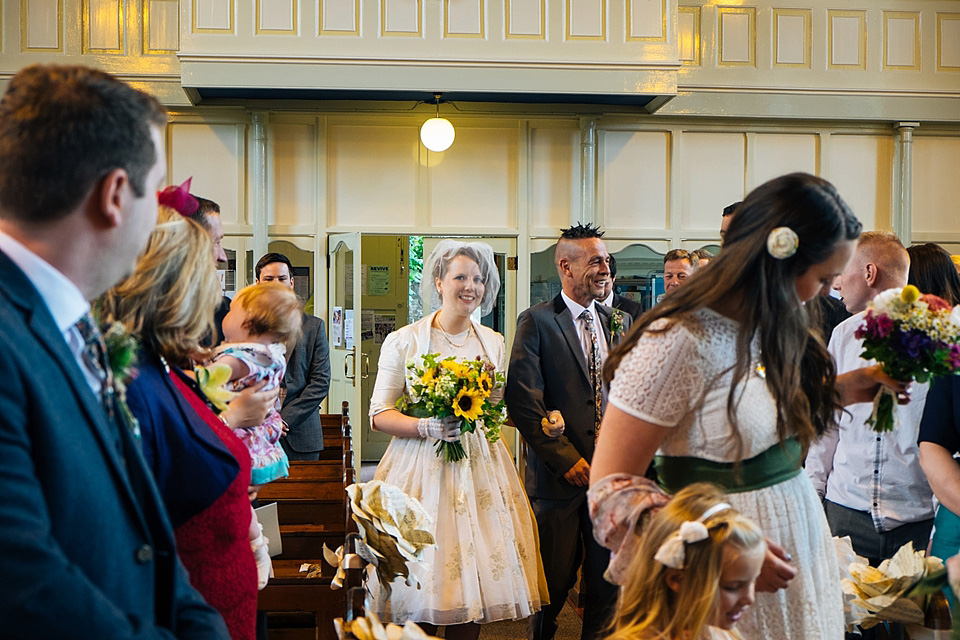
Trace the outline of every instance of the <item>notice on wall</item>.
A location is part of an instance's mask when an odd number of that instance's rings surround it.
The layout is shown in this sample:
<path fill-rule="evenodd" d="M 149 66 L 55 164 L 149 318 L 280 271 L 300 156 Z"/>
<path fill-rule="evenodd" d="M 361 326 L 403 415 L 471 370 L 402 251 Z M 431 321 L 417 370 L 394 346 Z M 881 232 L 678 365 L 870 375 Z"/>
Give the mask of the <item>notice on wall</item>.
<path fill-rule="evenodd" d="M 374 314 L 373 310 L 365 309 L 361 311 L 360 336 L 361 342 L 373 339 L 374 337 Z"/>
<path fill-rule="evenodd" d="M 343 314 L 344 328 L 344 344 L 346 349 L 351 350 L 354 346 L 354 309 L 346 309 Z"/>
<path fill-rule="evenodd" d="M 374 330 L 375 334 L 374 339 L 375 344 L 382 344 L 387 336 L 396 329 L 396 313 L 375 313 Z"/>
<path fill-rule="evenodd" d="M 367 267 L 366 280 L 366 294 L 372 296 L 386 296 L 390 295 L 390 285 L 391 267 L 388 265 L 376 266 L 378 265 L 371 265 Z"/>
<path fill-rule="evenodd" d="M 331 324 L 331 333 L 334 348 L 342 345 L 343 337 L 343 318 L 342 307 L 336 306 L 332 309 Z"/>

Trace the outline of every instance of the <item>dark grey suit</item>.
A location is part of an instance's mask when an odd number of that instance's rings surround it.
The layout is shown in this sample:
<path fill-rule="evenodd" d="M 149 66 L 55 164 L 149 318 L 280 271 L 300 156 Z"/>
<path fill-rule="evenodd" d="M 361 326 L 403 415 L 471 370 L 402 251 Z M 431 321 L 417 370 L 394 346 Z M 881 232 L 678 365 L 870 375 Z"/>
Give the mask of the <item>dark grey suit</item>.
<path fill-rule="evenodd" d="M 640 303 L 620 295 L 621 294 L 614 293 L 612 303 L 613 308 L 618 309 L 631 316 L 635 322 L 643 312 L 642 306 Z"/>
<path fill-rule="evenodd" d="M 154 483 L 131 434 L 108 419 L 39 293 L 20 269 L 0 251 L 0 419 L 0 577 L 0 638 L 228 638 L 222 619 L 191 586 L 175 550 L 172 530 Z"/>
<path fill-rule="evenodd" d="M 289 458 L 296 460 L 314 460 L 319 458 L 319 452 L 324 448 L 318 407 L 328 395 L 330 379 L 329 349 L 323 320 L 303 313 L 302 334 L 289 359 L 284 380 L 286 393 L 280 415 L 289 428 L 287 435 L 281 439 L 281 443 Z"/>
<path fill-rule="evenodd" d="M 591 461 L 595 443 L 595 402 L 588 364 L 570 312 L 560 294 L 554 300 L 533 306 L 519 315 L 507 379 L 505 397 L 511 419 L 528 445 L 525 485 L 538 522 L 542 555 L 551 603 L 534 617 L 531 627 L 532 638 L 547 640 L 553 637 L 556 629 L 555 619 L 576 579 L 576 573 L 585 552 L 584 576 L 586 597 L 582 638 L 594 638 L 600 635 L 616 596 L 616 588 L 601 578 L 610 554 L 594 540 L 586 502 L 586 487 L 577 487 L 562 477 L 581 459 Z M 552 410 L 559 410 L 565 419 L 565 433 L 559 438 L 549 438 L 541 431 L 541 420 Z M 611 308 L 597 304 L 598 312 L 608 345 Z M 624 313 L 624 329 L 629 328 L 633 317 Z"/>

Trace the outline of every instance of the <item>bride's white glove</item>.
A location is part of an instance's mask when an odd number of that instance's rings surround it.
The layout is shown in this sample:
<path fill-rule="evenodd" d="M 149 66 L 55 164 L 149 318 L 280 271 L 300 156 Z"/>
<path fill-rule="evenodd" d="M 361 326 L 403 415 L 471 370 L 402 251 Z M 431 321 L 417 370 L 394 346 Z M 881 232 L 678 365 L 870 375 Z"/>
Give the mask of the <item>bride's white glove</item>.
<path fill-rule="evenodd" d="M 461 420 L 454 416 L 450 416 L 442 418 L 422 418 L 418 420 L 417 430 L 421 438 L 431 438 L 448 442 L 454 442 L 459 439 L 461 432 Z"/>
<path fill-rule="evenodd" d="M 563 418 L 560 412 L 556 410 L 551 410 L 546 417 L 542 418 L 541 423 L 542 430 L 547 437 L 554 438 L 558 438 L 564 433 L 565 423 Z"/>
<path fill-rule="evenodd" d="M 255 539 L 250 542 L 256 563 L 258 580 L 258 590 L 262 590 L 267 584 L 270 577 L 274 577 L 273 569 L 268 547 L 269 540 L 262 532 L 262 525 L 258 524 L 260 531 L 260 535 Z"/>

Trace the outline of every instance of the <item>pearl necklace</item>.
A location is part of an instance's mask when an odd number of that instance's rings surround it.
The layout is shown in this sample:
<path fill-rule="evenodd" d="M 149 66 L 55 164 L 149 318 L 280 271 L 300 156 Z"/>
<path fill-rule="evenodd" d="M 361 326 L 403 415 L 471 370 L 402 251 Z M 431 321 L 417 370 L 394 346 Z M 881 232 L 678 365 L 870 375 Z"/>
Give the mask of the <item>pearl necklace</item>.
<path fill-rule="evenodd" d="M 469 324 L 466 333 L 466 337 L 463 343 L 457 344 L 450 338 L 439 319 L 439 313 L 435 317 L 436 322 L 446 342 L 455 349 L 462 349 L 466 344 L 469 339 L 472 328 L 472 323 Z"/>

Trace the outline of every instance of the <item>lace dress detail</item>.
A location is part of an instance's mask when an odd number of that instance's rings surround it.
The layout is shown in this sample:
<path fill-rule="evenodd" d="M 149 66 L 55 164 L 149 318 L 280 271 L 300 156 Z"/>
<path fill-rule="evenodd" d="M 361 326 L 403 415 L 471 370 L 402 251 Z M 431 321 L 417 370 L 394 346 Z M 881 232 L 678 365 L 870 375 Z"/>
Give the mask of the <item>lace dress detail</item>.
<path fill-rule="evenodd" d="M 641 338 L 634 349 L 624 357 L 611 385 L 609 401 L 623 411 L 651 423 L 672 428 L 657 454 L 672 456 L 691 456 L 718 462 L 730 462 L 754 456 L 777 444 L 775 403 L 762 377 L 753 372 L 736 388 L 736 411 L 739 439 L 727 419 L 727 400 L 736 359 L 737 323 L 708 309 L 699 310 L 687 322 L 657 321 Z M 758 592 L 755 606 L 747 611 L 737 627 L 745 638 L 774 638 L 791 640 L 842 639 L 844 625 L 839 567 L 821 504 L 806 474 L 801 474 L 766 489 L 730 494 L 730 504 L 759 524 L 769 538 L 790 553 L 799 572 L 788 588 L 772 594 Z M 755 342 L 751 352 L 759 353 Z"/>
<path fill-rule="evenodd" d="M 466 433 L 460 438 L 468 458 L 456 463 L 445 462 L 435 454 L 434 439 L 393 437 L 378 467 L 374 478 L 400 487 L 404 492 L 420 501 L 425 509 L 436 517 L 436 546 L 425 551 L 425 564 L 411 568 L 421 582 L 420 590 L 395 580 L 389 597 L 374 579 L 368 581 L 374 610 L 383 619 L 402 624 L 408 620 L 443 625 L 525 618 L 536 612 L 547 599 L 535 520 L 515 467 L 502 439 L 490 444 L 480 433 Z M 376 384 L 371 403 L 371 415 L 395 407 L 396 400 L 405 390 L 404 365 L 424 353 L 492 360 L 500 372 L 504 369 L 503 354 L 488 354 L 474 332 L 449 337 L 462 348 L 452 348 L 437 329 L 428 330 L 429 342 L 418 346 L 407 339 L 418 329 L 419 322 L 390 335 L 383 345 Z M 502 336 L 489 332 L 489 336 L 503 345 Z"/>

